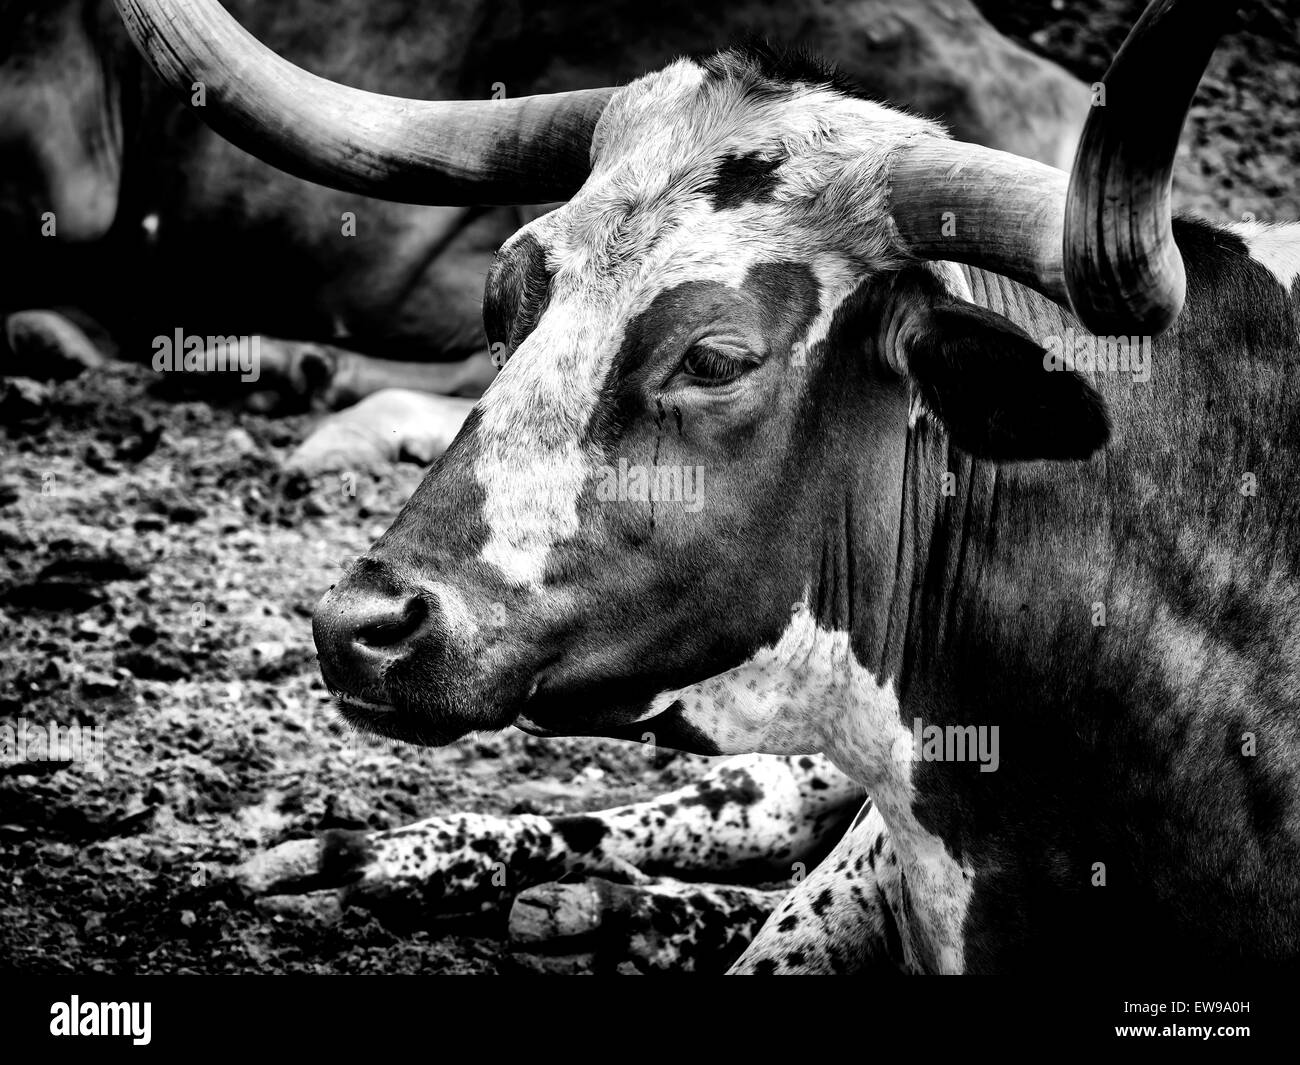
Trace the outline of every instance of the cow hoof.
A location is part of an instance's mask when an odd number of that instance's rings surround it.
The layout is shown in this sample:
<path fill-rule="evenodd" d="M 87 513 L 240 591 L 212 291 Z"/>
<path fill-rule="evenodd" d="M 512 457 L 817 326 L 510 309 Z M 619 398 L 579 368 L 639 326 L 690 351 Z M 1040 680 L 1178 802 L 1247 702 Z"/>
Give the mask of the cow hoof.
<path fill-rule="evenodd" d="M 659 972 L 724 972 L 738 957 L 786 893 L 747 887 L 683 882 L 665 878 L 628 886 L 594 878 L 576 883 L 547 883 L 519 892 L 509 915 L 509 934 L 516 961 L 527 970 L 554 971 L 572 962 L 578 971 Z"/>
<path fill-rule="evenodd" d="M 5 334 L 8 350 L 4 372 L 6 376 L 21 376 L 44 380 L 67 380 L 78 376 L 88 369 L 97 368 L 107 360 L 80 327 L 56 311 L 30 310 L 10 314 L 5 321 Z"/>
<path fill-rule="evenodd" d="M 643 872 L 630 862 L 616 855 L 608 855 L 595 865 L 587 867 L 588 873 L 606 877 L 635 886 L 646 886 L 655 882 L 654 878 Z"/>
<path fill-rule="evenodd" d="M 249 896 L 259 896 L 293 892 L 305 885 L 314 883 L 319 878 L 323 860 L 323 845 L 319 839 L 291 840 L 254 856 L 235 870 L 232 879 Z"/>
<path fill-rule="evenodd" d="M 384 389 L 369 396 L 354 406 L 326 418 L 318 427 L 286 460 L 286 470 L 312 476 L 325 473 L 379 469 L 405 459 L 427 465 L 447 448 L 473 406 L 473 401 L 400 389 Z"/>
<path fill-rule="evenodd" d="M 287 896 L 319 891 L 326 888 L 342 888 L 361 880 L 370 869 L 373 862 L 371 834 L 358 830 L 331 829 L 314 838 L 287 841 L 251 857 L 233 872 L 231 879 L 248 896 Z"/>
<path fill-rule="evenodd" d="M 264 337 L 261 344 L 261 358 L 260 371 L 263 384 L 279 394 L 282 406 L 320 407 L 333 410 L 337 405 L 331 395 L 335 378 L 339 371 L 340 356 L 348 354 L 326 345 Z"/>

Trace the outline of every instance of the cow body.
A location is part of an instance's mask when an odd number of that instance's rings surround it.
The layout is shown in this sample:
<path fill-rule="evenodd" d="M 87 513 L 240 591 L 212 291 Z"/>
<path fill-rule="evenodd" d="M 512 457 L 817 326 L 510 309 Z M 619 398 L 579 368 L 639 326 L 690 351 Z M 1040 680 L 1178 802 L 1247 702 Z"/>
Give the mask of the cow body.
<path fill-rule="evenodd" d="M 69 0 L 39 6 L 12 0 L 3 6 L 11 50 L 0 63 L 0 148 L 6 162 L 0 196 L 0 232 L 28 266 L 4 296 L 4 310 L 77 305 L 105 324 L 127 349 L 144 356 L 151 338 L 181 327 L 195 334 L 259 334 L 313 344 L 306 349 L 267 345 L 267 376 L 289 391 L 316 393 L 333 407 L 392 386 L 477 396 L 493 376 L 480 328 L 481 284 L 493 252 L 520 223 L 515 209 L 404 206 L 334 192 L 283 174 L 227 144 L 151 81 L 126 41 L 108 0 Z M 804 3 L 778 12 L 733 5 L 533 4 L 387 2 L 351 5 L 305 0 L 270 5 L 237 0 L 229 8 L 256 37 L 320 75 L 371 90 L 426 98 L 514 96 L 628 79 L 681 53 L 715 49 L 748 30 L 843 50 L 837 57 L 881 95 L 949 118 L 962 135 L 1048 160 L 1067 159 L 1074 140 L 1065 116 L 1081 107 L 1085 90 L 1067 75 L 999 37 L 968 4 L 920 5 L 868 0 L 833 9 Z M 402 369 L 401 360 L 457 362 L 423 373 Z M 1003 104 L 1028 78 L 1039 85 L 1012 110 Z M 53 240 L 42 229 L 47 211 L 58 220 Z"/>
<path fill-rule="evenodd" d="M 1175 229 L 1188 271 L 1188 304 L 1174 329 L 1154 343 L 1150 384 L 1121 373 L 1100 374 L 1115 432 L 1106 454 L 1069 476 L 1036 468 L 976 471 L 961 516 L 962 536 L 943 536 L 945 561 L 967 577 L 930 603 L 926 658 L 943 663 L 942 681 L 921 681 L 917 705 L 937 708 L 936 720 L 1007 721 L 1022 737 L 1021 767 L 996 783 L 1007 789 L 1004 813 L 1036 807 L 1007 842 L 1012 848 L 1056 835 L 1058 860 L 1048 879 L 1061 900 L 1046 937 L 1009 948 L 1019 916 L 994 900 L 1003 881 L 1025 877 L 1008 871 L 993 876 L 976 926 L 982 966 L 1054 956 L 1054 942 L 1085 955 L 1091 936 L 1126 934 L 1151 946 L 1153 965 L 1294 963 L 1300 950 L 1300 896 L 1297 892 L 1297 675 L 1286 650 L 1296 632 L 1294 513 L 1288 497 L 1297 467 L 1289 427 L 1296 412 L 1289 383 L 1298 353 L 1295 277 L 1273 272 L 1231 231 L 1188 223 Z M 958 803 L 938 799 L 939 816 L 966 822 Z M 1276 233 L 1296 248 L 1296 228 Z M 1045 888 L 1030 881 L 1024 892 L 1033 899 Z"/>
<path fill-rule="evenodd" d="M 1175 227 L 1189 272 L 1188 303 L 1175 330 L 1155 342 L 1149 385 L 1122 371 L 1096 374 L 1113 416 L 1116 434 L 1103 457 L 1081 466 L 996 465 L 948 450 L 941 433 L 931 454 L 918 445 L 917 495 L 930 498 L 915 542 L 910 631 L 894 667 L 901 691 L 892 722 L 898 742 L 913 755 L 909 725 L 998 727 L 1003 744 L 997 772 L 982 775 L 976 762 L 916 761 L 902 821 L 926 825 L 918 861 L 889 833 L 900 817 L 857 751 L 827 751 L 876 794 L 885 821 L 850 831 L 843 846 L 855 860 L 792 893 L 756 942 L 740 971 L 791 971 L 788 953 L 827 964 L 826 937 L 788 920 L 812 899 L 841 907 L 848 892 L 863 899 L 861 925 L 879 928 L 875 951 L 898 929 L 894 959 L 913 971 L 1103 970 L 1115 963 L 1116 943 L 1141 943 L 1141 956 L 1124 964 L 1172 970 L 1294 964 L 1300 952 L 1300 887 L 1297 883 L 1297 763 L 1300 753 L 1291 646 L 1297 623 L 1290 492 L 1279 489 L 1295 468 L 1288 441 L 1300 291 L 1290 257 L 1300 246 L 1298 227 L 1278 227 L 1261 244 L 1253 232 L 1188 223 Z M 1053 304 L 997 275 L 964 271 L 977 298 L 1044 338 L 1083 328 Z M 1266 464 L 1279 490 L 1242 491 Z M 956 473 L 954 495 L 934 491 L 948 471 Z M 891 869 L 900 845 L 903 875 Z M 887 923 L 871 915 L 888 904 Z"/>
<path fill-rule="evenodd" d="M 1243 495 L 1241 477 L 1267 463 L 1282 484 L 1290 477 L 1288 371 L 1297 346 L 1286 234 L 1263 237 L 1274 269 L 1252 257 L 1249 239 L 1196 222 L 1176 228 L 1189 278 L 1187 310 L 1138 374 L 1084 362 L 1049 366 L 1054 340 L 1087 332 L 1067 313 L 1022 286 L 976 269 L 903 266 L 874 222 L 886 212 L 870 175 L 888 167 L 890 147 L 930 133 L 919 119 L 869 111 L 801 69 L 783 83 L 767 57 L 729 56 L 647 77 L 612 102 L 593 141 L 593 177 L 568 206 L 529 225 L 504 248 L 487 286 L 488 335 L 512 351 L 500 378 L 390 530 L 317 612 L 317 646 L 346 714 L 360 726 L 429 743 L 514 721 L 533 732 L 623 735 L 704 753 L 821 751 L 870 792 L 899 870 L 889 889 L 863 896 L 877 926 L 897 930 L 898 965 L 915 972 L 1109 967 L 1115 959 L 1097 944 L 1151 943 L 1138 965 L 1293 963 L 1299 950 L 1294 699 L 1289 493 Z M 676 500 L 602 498 L 597 488 L 614 457 L 635 467 L 701 466 L 715 475 L 702 520 Z M 921 730 L 1001 738 L 996 764 L 917 749 Z M 753 109 L 732 128 L 714 119 L 729 91 Z M 1106 438 L 1105 408 L 1116 426 L 1111 447 L 1088 463 L 1026 462 L 1087 456 Z M 514 621 L 503 631 L 480 624 L 494 599 Z M 851 180 L 854 214 L 835 209 Z M 640 168 L 646 157 L 669 160 L 662 172 Z"/>
<path fill-rule="evenodd" d="M 1243 528 L 1290 527 L 1287 493 L 1259 487 L 1269 500 L 1260 516 L 1245 473 L 1286 478 L 1287 373 L 1297 353 L 1300 227 L 1183 223 L 1176 229 L 1189 271 L 1189 299 L 1176 330 L 1153 343 L 1145 364 L 1096 365 L 1091 372 L 1115 419 L 1115 436 L 1104 458 L 1083 466 L 995 465 L 952 449 L 940 424 L 918 417 L 898 564 L 906 638 L 878 658 L 878 671 L 849 662 L 847 647 L 815 633 L 845 628 L 841 608 L 798 609 L 774 645 L 720 676 L 658 697 L 666 708 L 627 731 L 630 737 L 703 750 L 739 750 L 768 741 L 737 731 L 728 705 L 760 685 L 774 696 L 744 714 L 748 723 L 826 721 L 830 706 L 877 716 L 866 724 L 889 742 L 859 743 L 865 728 L 842 729 L 817 744 L 876 796 L 822 864 L 788 894 L 732 971 L 752 974 L 1027 970 L 1113 966 L 1116 936 L 1143 943 L 1144 955 L 1125 964 L 1174 969 L 1293 962 L 1296 954 L 1295 716 L 1286 657 L 1295 616 L 1286 546 L 1269 534 L 1243 555 Z M 963 268 L 949 282 L 1046 342 L 1071 336 L 1082 353 L 1091 334 L 1048 300 L 995 274 Z M 945 729 L 996 726 L 1006 742 L 990 775 L 977 762 L 913 761 L 914 721 Z M 826 598 L 859 618 L 873 613 L 863 590 L 837 585 Z M 717 877 L 727 865 L 715 855 L 707 866 L 680 865 L 672 871 Z M 913 856 L 901 866 L 892 827 L 900 826 Z M 711 844 L 737 856 L 746 850 L 710 831 Z M 854 572 L 847 549 L 863 531 L 843 537 L 845 579 Z M 1257 453 L 1237 453 L 1267 434 L 1278 441 Z M 836 658 L 847 666 L 851 684 L 833 681 Z M 1216 437 L 1224 425 L 1237 427 L 1235 444 Z M 1245 357 L 1231 364 L 1217 355 L 1225 347 Z"/>
<path fill-rule="evenodd" d="M 1296 467 L 1286 454 L 1300 291 L 1290 257 L 1300 245 L 1296 226 L 1259 235 L 1188 222 L 1175 229 L 1189 269 L 1188 304 L 1175 330 L 1154 343 L 1151 386 L 1123 372 L 1097 373 L 1117 428 L 1104 458 L 1068 470 L 1040 465 L 998 466 L 939 448 L 917 464 L 918 491 L 934 521 L 917 539 L 910 639 L 896 665 L 904 694 L 892 711 L 896 740 L 913 756 L 910 721 L 941 727 L 997 726 L 1004 743 L 997 772 L 983 776 L 978 764 L 920 760 L 902 811 L 863 774 L 860 750 L 827 752 L 871 789 L 889 824 L 919 822 L 930 829 L 918 847 L 932 862 L 903 858 L 901 878 L 888 867 L 897 847 L 882 822 L 862 828 L 876 897 L 853 883 L 863 869 L 845 867 L 797 890 L 764 930 L 741 971 L 790 971 L 785 955 L 826 959 L 825 938 L 780 925 L 812 897 L 831 907 L 849 891 L 863 898 L 863 923 L 884 903 L 899 934 L 895 960 L 912 971 L 1032 971 L 1059 967 L 1107 969 L 1115 956 L 1098 945 L 1140 941 L 1138 966 L 1170 969 L 1294 964 L 1300 951 L 1300 888 L 1296 879 L 1298 727 L 1294 665 L 1286 662 L 1297 622 L 1289 492 L 1279 491 L 1259 509 L 1244 477 L 1266 462 L 1282 483 Z M 1086 331 L 1052 303 L 994 274 L 964 272 L 981 303 L 1012 316 L 1036 337 Z M 957 473 L 954 495 L 933 492 L 948 471 Z"/>

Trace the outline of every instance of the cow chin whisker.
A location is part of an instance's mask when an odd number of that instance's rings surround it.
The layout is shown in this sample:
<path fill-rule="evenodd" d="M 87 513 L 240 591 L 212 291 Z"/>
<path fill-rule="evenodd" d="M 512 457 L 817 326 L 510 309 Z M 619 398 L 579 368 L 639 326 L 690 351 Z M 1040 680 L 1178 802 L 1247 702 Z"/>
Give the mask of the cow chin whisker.
<path fill-rule="evenodd" d="M 397 708 L 391 703 L 370 701 L 351 695 L 338 692 L 331 692 L 337 706 L 345 715 L 349 709 L 374 714 L 388 714 L 397 712 Z"/>
<path fill-rule="evenodd" d="M 341 719 L 358 734 L 383 740 L 396 741 L 419 746 L 444 746 L 460 738 L 459 734 L 443 732 L 432 727 L 417 716 L 405 714 L 391 707 L 381 711 L 365 709 L 338 699 L 336 703 Z"/>

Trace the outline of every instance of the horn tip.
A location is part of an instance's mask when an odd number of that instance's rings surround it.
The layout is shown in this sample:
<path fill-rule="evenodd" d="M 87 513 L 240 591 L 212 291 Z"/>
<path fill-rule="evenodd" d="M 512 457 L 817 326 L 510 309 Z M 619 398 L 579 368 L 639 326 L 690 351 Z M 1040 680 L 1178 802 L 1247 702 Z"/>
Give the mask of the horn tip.
<path fill-rule="evenodd" d="M 1185 283 L 1180 279 L 1178 283 L 1165 286 L 1157 298 L 1141 299 L 1129 293 L 1116 300 L 1098 300 L 1094 298 L 1077 301 L 1071 300 L 1071 311 L 1092 334 L 1099 336 L 1139 336 L 1155 338 L 1167 331 L 1180 316 L 1185 300 Z"/>

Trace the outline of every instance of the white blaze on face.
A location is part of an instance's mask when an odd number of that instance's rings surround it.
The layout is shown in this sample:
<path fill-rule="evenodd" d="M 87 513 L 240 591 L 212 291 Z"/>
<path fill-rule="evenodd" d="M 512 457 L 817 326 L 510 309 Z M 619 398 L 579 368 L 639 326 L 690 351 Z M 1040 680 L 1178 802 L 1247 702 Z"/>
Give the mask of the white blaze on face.
<path fill-rule="evenodd" d="M 956 862 L 940 838 L 925 830 L 914 813 L 913 734 L 901 721 L 901 709 L 891 678 L 882 684 L 853 655 L 848 632 L 821 629 L 805 603 L 799 605 L 781 639 L 743 664 L 693 686 L 661 694 L 653 701 L 653 714 L 681 702 L 681 718 L 710 738 L 722 753 L 761 752 L 776 754 L 825 753 L 844 773 L 865 786 L 888 824 L 906 878 L 910 910 L 903 937 L 907 965 L 933 965 L 946 974 L 964 971 L 963 925 L 973 889 L 973 870 Z"/>
<path fill-rule="evenodd" d="M 482 553 L 484 561 L 497 567 L 509 582 L 522 585 L 540 584 L 550 546 L 578 531 L 577 499 L 594 465 L 580 444 L 595 408 L 610 347 L 608 338 L 599 336 L 595 322 L 579 310 L 552 305 L 528 343 L 537 350 L 534 357 L 511 357 L 481 402 L 478 435 L 482 447 L 474 470 L 484 493 L 484 519 L 490 534 Z"/>
<path fill-rule="evenodd" d="M 513 584 L 540 586 L 551 547 L 578 532 L 577 500 L 598 462 L 581 444 L 599 399 L 600 390 L 638 293 L 609 264 L 623 258 L 638 259 L 663 217 L 643 216 L 630 231 L 621 228 L 619 212 L 608 206 L 625 193 L 642 191 L 636 181 L 600 181 L 600 160 L 596 160 L 592 180 L 572 202 L 524 227 L 545 250 L 553 271 L 550 302 L 537 327 L 508 361 L 481 401 L 478 431 L 482 450 L 474 468 L 485 497 L 483 517 L 490 534 L 481 556 Z M 679 63 L 624 90 L 660 102 L 679 101 L 699 84 L 703 72 L 695 65 Z M 609 122 L 602 123 L 593 144 L 593 157 L 612 131 Z M 665 157 L 661 151 L 652 153 L 659 164 Z"/>
<path fill-rule="evenodd" d="M 1241 222 L 1232 224 L 1229 228 L 1243 238 L 1253 259 L 1268 269 L 1288 292 L 1300 275 L 1300 225 L 1294 223 L 1286 224 L 1269 224 L 1257 222 Z"/>

